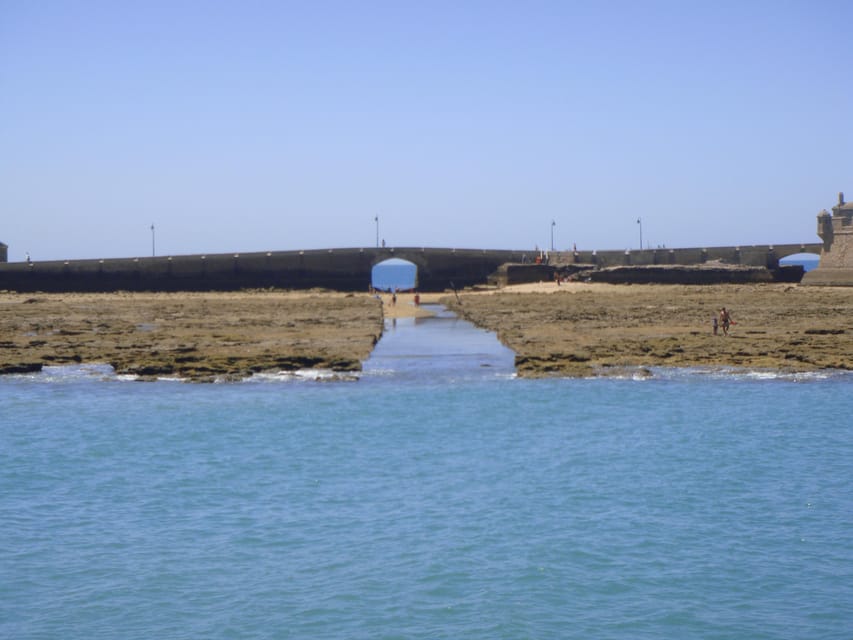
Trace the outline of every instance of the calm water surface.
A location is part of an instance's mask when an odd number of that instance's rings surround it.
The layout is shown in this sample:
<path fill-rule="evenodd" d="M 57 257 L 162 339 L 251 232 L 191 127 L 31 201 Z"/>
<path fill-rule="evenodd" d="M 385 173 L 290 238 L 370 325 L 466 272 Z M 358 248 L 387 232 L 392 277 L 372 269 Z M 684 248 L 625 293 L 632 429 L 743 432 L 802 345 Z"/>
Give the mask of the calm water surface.
<path fill-rule="evenodd" d="M 424 321 L 400 320 L 388 329 L 358 382 L 270 376 L 243 383 L 209 385 L 122 382 L 103 369 L 54 370 L 43 375 L 0 378 L 0 638 L 850 638 L 853 627 L 853 429 L 849 419 L 853 378 L 845 374 L 801 377 L 661 370 L 651 379 L 526 381 L 513 378 L 512 356 L 488 335 L 451 316 Z"/>

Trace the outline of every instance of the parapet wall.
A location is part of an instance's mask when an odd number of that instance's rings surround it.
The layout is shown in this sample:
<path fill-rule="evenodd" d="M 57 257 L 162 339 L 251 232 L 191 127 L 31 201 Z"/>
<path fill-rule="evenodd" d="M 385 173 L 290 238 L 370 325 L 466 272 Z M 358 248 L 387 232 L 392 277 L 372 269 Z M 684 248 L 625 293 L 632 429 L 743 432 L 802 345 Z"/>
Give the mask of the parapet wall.
<path fill-rule="evenodd" d="M 595 251 L 551 252 L 551 264 L 592 264 L 598 267 L 660 265 L 693 265 L 716 261 L 726 264 L 761 267 L 776 269 L 779 265 L 779 260 L 786 256 L 798 253 L 820 253 L 822 245 L 818 243 L 807 243 L 803 244 L 761 245 L 722 247 L 630 250 L 620 251 Z"/>

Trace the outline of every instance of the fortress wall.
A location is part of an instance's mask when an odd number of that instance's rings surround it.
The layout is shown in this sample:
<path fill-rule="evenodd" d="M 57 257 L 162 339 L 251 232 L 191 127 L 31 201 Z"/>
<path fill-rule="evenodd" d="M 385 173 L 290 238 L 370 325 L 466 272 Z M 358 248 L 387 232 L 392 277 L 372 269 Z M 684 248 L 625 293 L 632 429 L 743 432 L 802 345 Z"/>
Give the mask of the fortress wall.
<path fill-rule="evenodd" d="M 824 209 L 817 216 L 817 232 L 823 243 L 818 267 L 805 275 L 802 284 L 824 286 L 853 286 L 853 203 L 845 203 L 843 193 L 838 193 L 838 205 L 832 207 L 832 215 Z"/>
<path fill-rule="evenodd" d="M 806 285 L 821 286 L 853 286 L 853 269 L 841 267 L 820 267 L 805 274 L 803 278 L 802 283 Z"/>
<path fill-rule="evenodd" d="M 853 216 L 850 218 L 841 218 L 838 222 L 842 224 L 833 224 L 834 229 L 832 233 L 827 236 L 829 241 L 822 245 L 823 249 L 820 260 L 820 268 L 844 268 L 849 269 L 853 268 L 853 226 L 850 225 L 853 220 Z M 837 222 L 833 219 L 833 223 Z M 843 224 L 847 221 L 847 225 Z"/>

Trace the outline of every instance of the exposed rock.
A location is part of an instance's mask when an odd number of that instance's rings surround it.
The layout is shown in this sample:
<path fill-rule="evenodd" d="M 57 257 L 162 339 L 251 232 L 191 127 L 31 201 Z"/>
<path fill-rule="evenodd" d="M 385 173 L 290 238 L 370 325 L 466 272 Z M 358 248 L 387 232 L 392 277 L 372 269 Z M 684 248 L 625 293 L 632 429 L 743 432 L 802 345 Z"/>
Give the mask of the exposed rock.
<path fill-rule="evenodd" d="M 40 362 L 5 363 L 0 364 L 0 374 L 18 374 L 38 372 L 42 370 L 43 364 Z"/>
<path fill-rule="evenodd" d="M 772 284 L 679 286 L 671 285 L 625 286 L 590 284 L 565 284 L 549 293 L 523 293 L 501 292 L 490 295 L 462 294 L 459 302 L 450 296 L 443 300 L 461 316 L 496 333 L 501 341 L 516 352 L 517 374 L 528 377 L 609 375 L 629 368 L 657 366 L 728 366 L 776 369 L 787 371 L 810 371 L 822 369 L 853 369 L 853 288 L 817 288 Z M 727 335 L 713 333 L 712 322 L 723 305 L 731 311 L 735 322 Z"/>
<path fill-rule="evenodd" d="M 245 377 L 259 371 L 292 371 L 303 368 L 324 368 L 348 372 L 359 370 L 383 331 L 381 302 L 364 294 L 355 296 L 329 292 L 254 291 L 231 293 L 176 293 L 40 294 L 36 300 L 17 294 L 0 294 L 0 373 L 18 373 L 39 371 L 44 364 L 110 363 L 118 374 L 136 375 L 145 380 L 169 376 L 201 381 Z"/>

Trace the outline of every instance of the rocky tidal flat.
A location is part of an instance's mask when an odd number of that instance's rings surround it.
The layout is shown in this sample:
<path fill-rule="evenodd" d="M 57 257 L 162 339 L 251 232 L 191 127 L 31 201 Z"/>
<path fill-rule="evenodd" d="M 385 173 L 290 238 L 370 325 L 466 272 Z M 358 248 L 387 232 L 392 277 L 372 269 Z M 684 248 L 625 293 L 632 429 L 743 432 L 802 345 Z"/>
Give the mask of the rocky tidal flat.
<path fill-rule="evenodd" d="M 708 285 L 632 285 L 539 283 L 441 297 L 441 302 L 478 326 L 494 331 L 502 342 L 515 351 L 517 372 L 522 377 L 607 375 L 638 367 L 736 367 L 796 372 L 853 368 L 853 288 L 809 287 L 787 284 Z M 133 375 L 143 380 L 170 377 L 199 381 L 244 378 L 254 373 L 314 368 L 345 372 L 359 371 L 382 334 L 383 318 L 425 314 L 403 295 L 395 306 L 367 294 L 260 290 L 229 293 L 169 293 L 33 294 L 0 293 L 0 373 L 33 373 L 49 365 L 110 364 L 118 374 Z M 712 333 L 712 319 L 724 305 L 735 319 L 728 336 Z"/>
<path fill-rule="evenodd" d="M 786 284 L 708 285 L 557 285 L 548 283 L 502 290 L 491 295 L 461 295 L 459 301 L 446 297 L 445 302 L 470 322 L 496 332 L 502 342 L 516 352 L 517 373 L 524 377 L 609 375 L 629 367 L 738 367 L 796 372 L 829 369 L 853 369 L 853 288 L 808 287 Z M 723 305 L 731 311 L 735 322 L 727 335 L 713 333 L 712 319 Z"/>
<path fill-rule="evenodd" d="M 326 292 L 251 291 L 234 293 L 203 293 L 0 294 L 0 373 L 38 372 L 43 366 L 79 363 L 103 363 L 111 365 L 118 374 L 135 375 L 143 379 L 174 377 L 200 381 L 245 377 L 257 372 L 317 368 L 345 371 L 358 371 L 382 333 L 382 304 L 369 296 Z"/>

